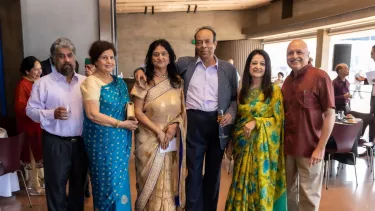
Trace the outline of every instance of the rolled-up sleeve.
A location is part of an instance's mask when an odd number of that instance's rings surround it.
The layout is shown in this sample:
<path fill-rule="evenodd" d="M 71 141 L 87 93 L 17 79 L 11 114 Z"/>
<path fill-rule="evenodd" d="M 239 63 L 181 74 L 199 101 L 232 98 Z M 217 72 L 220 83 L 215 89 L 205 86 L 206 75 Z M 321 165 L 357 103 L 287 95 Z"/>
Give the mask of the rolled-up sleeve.
<path fill-rule="evenodd" d="M 41 90 L 40 80 L 39 80 L 34 83 L 31 93 L 31 95 L 28 101 L 26 108 L 26 112 L 27 116 L 33 120 L 35 122 L 40 123 L 43 125 L 48 124 L 49 121 L 54 119 L 54 109 L 46 109 L 45 102 L 47 93 L 42 89 Z"/>

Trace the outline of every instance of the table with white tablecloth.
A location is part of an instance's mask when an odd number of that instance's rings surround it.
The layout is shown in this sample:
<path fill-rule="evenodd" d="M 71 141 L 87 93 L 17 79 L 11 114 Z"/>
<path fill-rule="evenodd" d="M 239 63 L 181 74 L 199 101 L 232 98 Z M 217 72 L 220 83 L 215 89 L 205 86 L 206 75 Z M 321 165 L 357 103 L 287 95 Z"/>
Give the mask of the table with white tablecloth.
<path fill-rule="evenodd" d="M 15 173 L 9 173 L 2 176 L 0 176 L 0 196 L 4 197 L 8 197 L 12 196 L 12 192 L 18 191 L 20 190 L 18 178 L 16 171 Z M 6 130 L 2 128 L 0 128 L 0 140 L 1 142 L 1 138 L 8 138 Z"/>

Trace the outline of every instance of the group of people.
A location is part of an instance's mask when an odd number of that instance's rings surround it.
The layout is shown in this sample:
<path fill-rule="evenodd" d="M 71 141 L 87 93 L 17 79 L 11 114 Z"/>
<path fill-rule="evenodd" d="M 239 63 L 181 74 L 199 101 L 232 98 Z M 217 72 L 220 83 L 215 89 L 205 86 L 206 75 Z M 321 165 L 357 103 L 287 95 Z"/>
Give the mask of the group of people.
<path fill-rule="evenodd" d="M 89 49 L 90 61 L 86 69 L 88 77 L 76 73 L 76 48 L 69 39 L 59 38 L 53 43 L 49 62 L 51 72 L 38 79 L 42 71 L 40 62 L 34 57 L 26 58 L 20 68 L 24 76 L 19 85 L 20 92 L 28 93 L 19 99 L 18 112 L 22 122 L 19 128 L 29 134 L 26 149 L 29 153 L 28 157 L 38 162 L 43 154 L 44 179 L 48 210 L 84 210 L 84 187 L 88 168 L 90 173 L 95 210 L 132 210 L 129 171 L 129 161 L 132 145 L 132 131 L 135 131 L 135 160 L 137 197 L 134 210 L 217 210 L 219 196 L 221 164 L 225 148 L 233 148 L 234 168 L 233 178 L 226 202 L 226 210 L 318 210 L 322 187 L 324 150 L 335 121 L 335 97 L 332 82 L 326 72 L 312 66 L 309 62 L 309 51 L 304 40 L 294 40 L 289 44 L 286 54 L 288 64 L 292 71 L 281 87 L 271 82 L 271 59 L 264 50 L 255 50 L 248 56 L 239 89 L 236 68 L 231 64 L 216 57 L 215 50 L 217 45 L 216 32 L 210 27 L 202 27 L 194 34 L 196 57 L 180 57 L 176 62 L 176 56 L 170 43 L 164 39 L 156 40 L 150 44 L 145 60 L 145 67 L 135 69 L 136 83 L 130 92 L 122 79 L 111 74 L 115 67 L 116 50 L 111 42 L 95 41 Z M 128 115 L 131 105 L 134 101 L 135 119 Z M 69 195 L 66 194 L 66 186 L 69 180 Z M 36 190 L 41 191 L 36 183 Z"/>
<path fill-rule="evenodd" d="M 174 210 L 176 205 L 187 210 L 217 210 L 220 180 L 220 169 L 223 153 L 228 144 L 232 147 L 235 163 L 232 183 L 227 197 L 226 210 L 319 210 L 323 173 L 323 161 L 325 147 L 332 130 L 335 119 L 335 100 L 332 82 L 326 72 L 313 67 L 309 62 L 309 53 L 306 43 L 302 40 L 295 40 L 290 43 L 287 50 L 287 61 L 292 71 L 283 83 L 283 89 L 271 82 L 271 60 L 264 50 L 255 50 L 248 56 L 242 78 L 242 86 L 237 90 L 236 69 L 228 63 L 217 58 L 214 53 L 217 44 L 215 31 L 208 27 L 201 27 L 195 35 L 197 57 L 180 57 L 175 65 L 176 71 L 184 81 L 185 106 L 187 123 L 186 138 L 186 165 L 188 172 L 186 179 L 186 206 L 168 200 L 169 193 L 163 196 L 162 191 L 171 190 L 168 185 L 158 186 L 163 178 L 164 173 L 157 173 L 158 178 L 154 178 L 153 167 L 139 170 L 144 163 L 155 165 L 160 157 L 145 150 L 145 143 L 136 138 L 136 158 L 138 198 L 136 202 L 136 210 L 167 210 L 165 203 Z M 148 104 L 138 98 L 147 98 L 150 93 L 140 94 L 144 90 L 153 91 L 158 85 L 161 77 L 166 77 L 171 73 L 157 71 L 147 63 L 145 68 L 140 68 L 135 71 L 137 83 L 132 93 L 136 90 L 135 100 L 140 128 L 146 126 L 149 130 L 145 131 L 154 138 L 138 133 L 151 140 L 164 135 L 152 126 L 142 122 L 139 117 Z M 139 175 L 150 172 L 146 181 L 139 181 Z M 156 117 L 161 114 L 160 108 L 149 112 Z M 146 185 L 149 180 L 154 181 L 153 189 Z M 156 172 L 164 171 L 165 165 L 173 166 L 165 159 L 163 169 Z M 141 197 L 145 191 L 150 193 L 147 198 Z M 218 111 L 223 111 L 224 115 L 218 118 Z M 138 152 L 143 152 L 143 156 L 140 160 Z M 150 141 L 157 150 L 158 144 Z M 159 102 L 156 106 L 163 106 L 164 102 Z M 165 145 L 161 138 L 159 145 Z M 179 174 L 174 179 L 181 179 Z"/>
<path fill-rule="evenodd" d="M 127 114 L 131 96 L 123 79 L 112 75 L 115 65 L 116 50 L 111 42 L 101 41 L 94 42 L 89 49 L 90 60 L 85 62 L 85 72 L 87 77 L 76 73 L 76 48 L 68 38 L 59 38 L 52 44 L 50 57 L 45 63 L 50 65 L 48 70 L 42 71 L 41 64 L 34 56 L 25 58 L 21 66 L 22 78 L 16 92 L 17 112 L 24 119 L 18 118 L 20 132 L 25 132 L 27 136 L 25 147 L 30 154 L 25 154 L 25 158 L 32 159 L 44 167 L 44 179 L 48 210 L 84 210 L 84 190 L 88 166 L 91 180 L 95 210 L 131 210 L 130 182 L 128 169 L 132 143 L 132 131 L 138 128 L 138 118 L 141 123 L 136 135 L 137 186 L 140 190 L 137 202 L 138 210 L 161 208 L 176 210 L 176 196 L 179 196 L 177 207 L 184 207 L 185 201 L 186 153 L 186 114 L 183 89 L 184 84 L 176 69 L 176 57 L 170 44 L 164 40 L 155 41 L 150 47 L 146 59 L 149 72 L 156 72 L 148 79 L 155 84 L 141 83 L 130 92 L 134 97 L 136 118 L 128 118 Z M 173 138 L 176 143 L 176 150 L 163 153 L 157 146 L 165 150 Z M 45 191 L 38 182 L 33 187 L 38 195 Z M 69 194 L 65 192 L 69 180 Z"/>
<path fill-rule="evenodd" d="M 145 68 L 140 68 L 135 71 L 137 83 L 132 91 L 135 101 L 140 128 L 146 126 L 145 133 L 140 129 L 136 137 L 136 161 L 138 198 L 136 202 L 136 210 L 170 210 L 165 207 L 179 207 L 188 210 L 216 210 L 219 196 L 221 159 L 228 144 L 233 148 L 233 156 L 235 161 L 233 179 L 227 198 L 226 210 L 319 210 L 323 173 L 323 165 L 324 149 L 333 127 L 335 102 L 332 82 L 326 72 L 313 67 L 309 62 L 309 54 L 306 43 L 301 40 L 291 41 L 287 51 L 287 61 L 293 72 L 285 80 L 282 89 L 271 81 L 271 60 L 264 50 L 255 50 L 248 56 L 242 78 L 242 86 L 237 90 L 236 70 L 233 66 L 217 58 L 214 53 L 217 44 L 215 31 L 208 27 L 199 28 L 195 36 L 197 57 L 180 57 L 175 65 L 176 71 L 184 81 L 183 93 L 185 97 L 185 104 L 187 124 L 186 137 L 186 165 L 188 172 L 186 179 L 186 201 L 185 205 L 168 200 L 169 194 L 162 195 L 163 191 L 172 190 L 169 185 L 159 186 L 160 182 L 164 180 L 165 165 L 174 166 L 165 158 L 160 171 L 152 168 L 158 161 L 159 156 L 147 151 L 145 141 L 139 141 L 141 136 L 151 141 L 147 144 L 157 146 L 156 138 L 165 135 L 157 128 L 141 119 L 140 114 L 147 113 L 147 103 L 139 99 L 147 99 L 150 94 L 141 90 L 153 91 L 159 86 L 160 77 L 167 77 L 170 71 L 158 72 L 149 62 Z M 148 113 L 155 118 L 162 114 L 159 107 L 164 105 L 164 99 L 156 105 L 158 109 L 153 109 Z M 146 185 L 149 180 L 154 181 L 153 189 Z M 218 113 L 224 110 L 224 116 L 218 119 Z M 181 174 L 170 174 L 177 177 L 181 183 Z M 163 147 L 165 142 L 161 139 L 158 143 Z M 154 177 L 153 169 L 157 172 L 158 178 Z M 166 52 L 164 58 L 172 59 Z M 142 197 L 146 191 L 150 193 L 146 197 Z M 146 180 L 140 175 L 148 175 Z M 151 167 L 143 168 L 145 163 Z M 223 132 L 229 136 L 222 136 Z M 161 53 L 155 50 L 155 54 Z M 169 112 L 163 112 L 166 116 Z M 181 173 L 181 169 L 175 168 Z"/>

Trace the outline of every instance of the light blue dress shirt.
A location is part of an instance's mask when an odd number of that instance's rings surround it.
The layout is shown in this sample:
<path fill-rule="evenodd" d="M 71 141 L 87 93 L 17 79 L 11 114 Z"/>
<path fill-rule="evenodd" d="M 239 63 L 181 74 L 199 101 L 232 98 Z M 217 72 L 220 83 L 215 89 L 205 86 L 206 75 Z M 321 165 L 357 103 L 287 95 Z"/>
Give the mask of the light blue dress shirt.
<path fill-rule="evenodd" d="M 216 64 L 208 67 L 205 67 L 202 60 L 198 57 L 196 64 L 196 68 L 191 79 L 187 92 L 186 101 L 186 109 L 191 109 L 204 111 L 208 112 L 212 111 L 216 111 L 218 108 L 218 60 L 215 55 Z"/>
<path fill-rule="evenodd" d="M 86 77 L 82 75 L 74 73 L 74 75 L 70 84 L 66 81 L 66 77 L 54 70 L 51 73 L 41 78 L 35 82 L 32 89 L 30 98 L 28 101 L 26 109 L 26 113 L 32 120 L 41 124 L 41 128 L 52 134 L 64 137 L 77 136 L 81 136 L 82 132 L 83 116 L 83 106 L 82 97 L 80 89 L 80 85 L 84 81 Z M 59 107 L 68 106 L 71 110 L 69 118 L 66 120 L 58 120 L 54 118 L 54 110 Z"/>

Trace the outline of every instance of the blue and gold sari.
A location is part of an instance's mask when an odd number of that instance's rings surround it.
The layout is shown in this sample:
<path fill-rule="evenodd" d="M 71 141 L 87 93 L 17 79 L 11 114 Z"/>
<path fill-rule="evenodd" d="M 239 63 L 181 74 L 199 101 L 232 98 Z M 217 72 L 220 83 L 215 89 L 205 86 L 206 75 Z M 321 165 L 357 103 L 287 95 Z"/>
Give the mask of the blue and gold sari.
<path fill-rule="evenodd" d="M 127 211 L 131 210 L 131 203 L 130 184 L 128 168 L 129 166 L 129 158 L 131 151 L 132 137 L 132 132 L 126 129 L 103 126 L 93 122 L 85 116 L 83 134 L 85 145 L 89 160 L 89 167 L 93 192 L 94 205 L 95 210 L 106 211 Z M 124 81 L 114 76 L 114 80 L 110 83 L 101 87 L 100 100 L 100 113 L 105 114 L 121 121 L 125 121 L 126 113 L 125 108 L 129 98 L 127 87 Z"/>
<path fill-rule="evenodd" d="M 284 114 L 282 93 L 280 89 L 277 85 L 273 85 L 273 92 L 272 97 L 265 100 L 263 92 L 259 89 L 255 89 L 251 90 L 245 104 L 238 104 L 238 111 L 233 138 L 233 153 L 235 162 L 232 183 L 228 195 L 226 206 L 226 211 L 242 211 L 246 210 L 259 211 L 283 211 L 287 210 L 286 201 L 287 201 L 286 192 L 285 165 L 283 143 L 283 128 Z M 243 128 L 245 124 L 253 120 L 256 120 L 256 126 L 248 138 L 244 135 Z"/>

